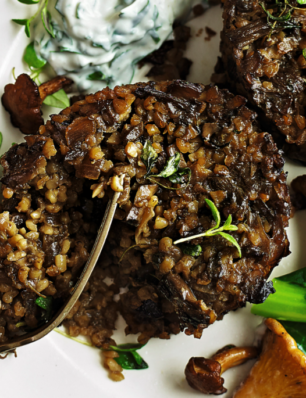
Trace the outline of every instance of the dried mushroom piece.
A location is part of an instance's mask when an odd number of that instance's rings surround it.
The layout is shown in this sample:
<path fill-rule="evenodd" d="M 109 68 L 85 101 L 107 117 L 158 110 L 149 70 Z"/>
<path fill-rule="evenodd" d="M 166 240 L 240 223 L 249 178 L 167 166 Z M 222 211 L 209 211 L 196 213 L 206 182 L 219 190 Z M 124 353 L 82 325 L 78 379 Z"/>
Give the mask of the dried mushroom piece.
<path fill-rule="evenodd" d="M 264 335 L 262 351 L 258 361 L 255 364 L 246 380 L 235 394 L 233 398 L 256 398 L 271 397 L 286 398 L 290 397 L 299 398 L 305 398 L 306 393 L 306 357 L 304 353 L 298 349 L 295 340 L 288 334 L 283 326 L 277 321 L 269 317 L 265 322 L 268 329 Z"/>
<path fill-rule="evenodd" d="M 72 80 L 63 76 L 58 76 L 43 84 L 38 87 L 36 83 L 26 74 L 22 74 L 17 78 L 15 83 L 6 85 L 4 93 L 2 97 L 2 103 L 4 107 L 10 114 L 12 124 L 20 129 L 23 134 L 37 134 L 40 126 L 44 124 L 42 116 L 41 106 L 45 98 L 65 87 L 72 84 Z"/>
<path fill-rule="evenodd" d="M 212 358 L 208 359 L 201 357 L 192 357 L 189 361 L 185 369 L 185 374 L 188 384 L 193 388 L 205 394 L 221 395 L 228 390 L 223 386 L 224 380 L 221 376 L 226 370 L 244 363 L 250 359 L 256 358 L 258 355 L 258 349 L 255 347 L 244 347 L 226 346 L 215 354 Z"/>

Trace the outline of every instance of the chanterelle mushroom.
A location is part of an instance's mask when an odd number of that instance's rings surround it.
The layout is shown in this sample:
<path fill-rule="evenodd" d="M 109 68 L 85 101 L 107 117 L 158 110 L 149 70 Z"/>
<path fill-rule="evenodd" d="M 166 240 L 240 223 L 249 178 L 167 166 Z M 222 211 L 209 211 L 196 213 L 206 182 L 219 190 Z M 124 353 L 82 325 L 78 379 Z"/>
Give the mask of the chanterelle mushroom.
<path fill-rule="evenodd" d="M 37 134 L 39 127 L 45 123 L 42 117 L 41 106 L 46 97 L 73 83 L 72 80 L 64 76 L 58 76 L 42 84 L 38 87 L 36 83 L 26 74 L 20 74 L 16 80 L 15 84 L 9 84 L 5 86 L 5 91 L 2 97 L 2 102 L 5 109 L 10 113 L 12 124 L 20 129 L 23 134 Z"/>
<path fill-rule="evenodd" d="M 224 393 L 228 390 L 223 386 L 224 380 L 220 375 L 228 369 L 241 364 L 250 359 L 257 357 L 258 353 L 258 349 L 255 347 L 244 347 L 226 346 L 215 354 L 210 360 L 202 357 L 192 357 L 189 361 L 185 369 L 185 374 L 187 381 L 192 388 L 196 389 L 205 394 L 210 394 L 219 395 Z"/>
<path fill-rule="evenodd" d="M 306 398 L 306 357 L 303 352 L 298 349 L 295 340 L 288 334 L 283 326 L 274 319 L 269 318 L 264 322 L 268 328 L 263 339 L 262 351 L 260 357 L 252 369 L 249 375 L 238 391 L 234 394 L 234 398 Z"/>

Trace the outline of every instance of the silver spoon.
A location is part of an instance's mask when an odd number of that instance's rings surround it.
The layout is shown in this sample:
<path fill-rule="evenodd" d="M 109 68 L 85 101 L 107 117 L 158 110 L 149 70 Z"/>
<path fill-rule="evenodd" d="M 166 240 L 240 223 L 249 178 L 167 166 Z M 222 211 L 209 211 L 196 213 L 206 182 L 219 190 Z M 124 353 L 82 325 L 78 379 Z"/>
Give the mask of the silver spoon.
<path fill-rule="evenodd" d="M 0 343 L 0 353 L 4 353 L 9 352 L 19 347 L 29 344 L 38 340 L 45 336 L 60 324 L 66 317 L 78 299 L 82 292 L 94 268 L 102 250 L 109 232 L 113 219 L 117 205 L 117 201 L 120 195 L 120 192 L 115 192 L 112 199 L 108 202 L 106 210 L 93 247 L 88 260 L 69 298 L 65 305 L 62 306 L 52 318 L 49 322 L 33 331 L 24 335 L 16 337 L 8 342 Z"/>

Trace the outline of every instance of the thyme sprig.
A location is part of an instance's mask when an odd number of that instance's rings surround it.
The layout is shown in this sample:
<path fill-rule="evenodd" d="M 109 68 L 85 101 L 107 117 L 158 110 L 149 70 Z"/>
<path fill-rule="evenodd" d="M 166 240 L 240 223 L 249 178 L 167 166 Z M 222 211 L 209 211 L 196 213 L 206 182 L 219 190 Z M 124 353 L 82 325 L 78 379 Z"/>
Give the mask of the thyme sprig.
<path fill-rule="evenodd" d="M 276 4 L 273 6 L 278 8 L 279 14 L 276 16 L 271 14 L 269 10 L 267 10 L 264 3 L 259 3 L 263 10 L 267 16 L 267 20 L 269 25 L 271 26 L 271 30 L 268 36 L 269 40 L 273 32 L 276 27 L 280 27 L 284 29 L 295 28 L 301 28 L 301 25 L 296 25 L 292 22 L 290 20 L 292 16 L 292 12 L 296 9 L 300 9 L 302 8 L 292 6 L 288 0 L 286 0 L 283 2 L 276 0 Z M 306 4 L 306 0 L 296 0 L 300 4 Z"/>
<path fill-rule="evenodd" d="M 220 213 L 214 203 L 210 199 L 205 199 L 205 200 L 211 211 L 216 224 L 214 227 L 208 230 L 203 233 L 195 235 L 180 239 L 174 242 L 175 245 L 180 244 L 184 242 L 203 237 L 210 237 L 218 235 L 222 236 L 224 238 L 237 248 L 240 259 L 242 255 L 241 249 L 238 243 L 234 237 L 229 234 L 223 231 L 237 231 L 238 227 L 232 224 L 232 217 L 230 214 L 222 227 L 220 227 L 221 219 Z"/>

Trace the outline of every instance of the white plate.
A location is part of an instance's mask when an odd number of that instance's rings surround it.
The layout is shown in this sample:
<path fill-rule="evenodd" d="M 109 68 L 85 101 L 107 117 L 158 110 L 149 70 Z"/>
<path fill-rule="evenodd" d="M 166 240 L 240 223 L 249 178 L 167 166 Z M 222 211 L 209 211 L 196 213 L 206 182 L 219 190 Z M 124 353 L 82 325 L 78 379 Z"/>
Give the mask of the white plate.
<path fill-rule="evenodd" d="M 0 361 L 1 389 L 1 397 L 19 398 L 21 396 L 35 398 L 54 398 L 55 394 L 60 397 L 89 398 L 101 397 L 106 398 L 116 397 L 135 398 L 171 397 L 182 398 L 193 396 L 204 397 L 203 395 L 190 388 L 184 378 L 184 367 L 191 356 L 209 356 L 226 344 L 249 345 L 253 343 L 255 327 L 263 320 L 250 314 L 250 305 L 225 316 L 223 321 L 217 322 L 205 330 L 201 340 L 186 336 L 182 333 L 167 340 L 152 339 L 140 353 L 149 364 L 149 369 L 144 371 L 124 371 L 125 379 L 122 383 L 115 383 L 108 379 L 106 370 L 102 366 L 102 356 L 99 350 L 81 345 L 54 332 L 35 344 L 18 349 L 18 360 L 11 356 L 4 361 Z M 219 52 L 219 33 L 222 26 L 220 7 L 214 7 L 202 16 L 190 22 L 192 34 L 186 53 L 187 57 L 193 60 L 189 81 L 208 84 Z M 1 45 L 0 96 L 6 83 L 13 82 L 11 71 L 15 66 L 17 75 L 27 70 L 21 60 L 24 49 L 28 41 L 24 33 L 24 29 L 10 22 L 10 18 L 25 18 L 36 6 L 24 6 L 15 0 L 1 0 L 0 29 Z M 306 246 L 304 242 L 306 223 L 306 212 L 302 211 L 292 220 L 288 231 L 293 253 L 282 261 L 273 273 L 273 277 L 292 271 L 305 265 Z M 24 138 L 19 131 L 11 126 L 8 115 L 0 105 L 0 130 L 4 137 L 1 153 L 7 150 L 13 142 L 21 142 Z M 244 365 L 228 371 L 224 374 L 225 382 L 229 392 L 222 397 L 231 397 L 234 390 L 245 377 L 254 362 L 250 362 Z M 303 166 L 292 162 L 287 162 L 286 167 L 289 182 L 305 170 Z M 206 25 L 218 32 L 210 41 L 204 41 Z M 135 336 L 125 337 L 122 331 L 117 331 L 116 338 L 119 343 L 126 341 L 135 341 Z M 198 35 L 199 29 L 203 29 L 202 35 Z M 119 320 L 119 330 L 121 325 L 121 330 L 123 322 Z"/>

